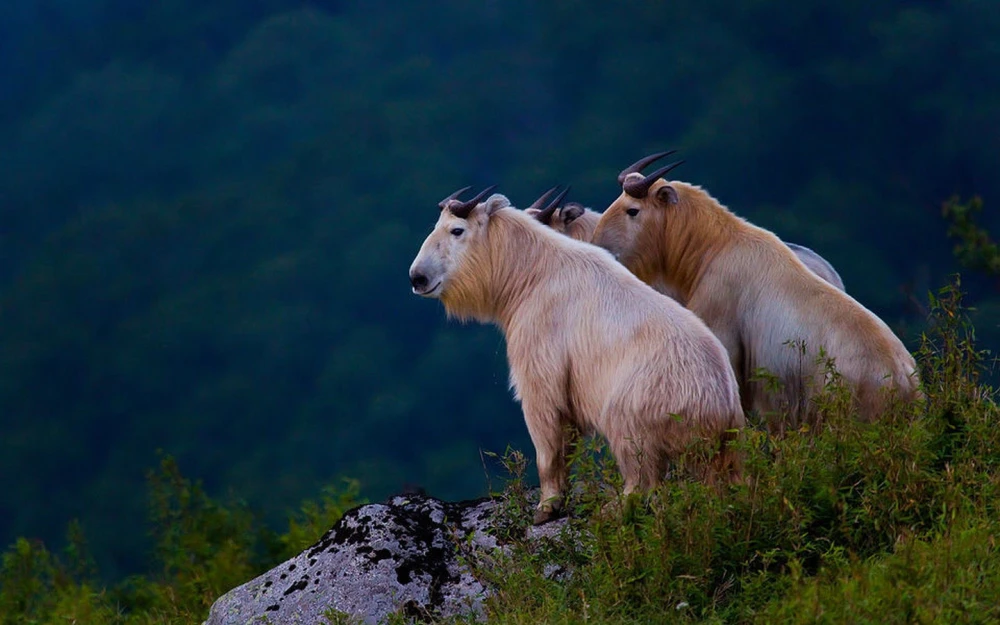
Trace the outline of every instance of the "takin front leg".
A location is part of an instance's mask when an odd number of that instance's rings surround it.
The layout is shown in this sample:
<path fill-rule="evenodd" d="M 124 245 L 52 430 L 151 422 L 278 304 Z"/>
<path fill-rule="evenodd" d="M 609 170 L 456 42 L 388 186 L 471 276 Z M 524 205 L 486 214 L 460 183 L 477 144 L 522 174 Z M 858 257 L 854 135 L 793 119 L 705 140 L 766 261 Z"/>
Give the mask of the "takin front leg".
<path fill-rule="evenodd" d="M 543 409 L 523 400 L 524 416 L 535 451 L 541 490 L 540 499 L 533 521 L 536 526 L 557 518 L 562 506 L 567 474 L 565 451 L 567 440 L 558 411 L 549 408 Z"/>

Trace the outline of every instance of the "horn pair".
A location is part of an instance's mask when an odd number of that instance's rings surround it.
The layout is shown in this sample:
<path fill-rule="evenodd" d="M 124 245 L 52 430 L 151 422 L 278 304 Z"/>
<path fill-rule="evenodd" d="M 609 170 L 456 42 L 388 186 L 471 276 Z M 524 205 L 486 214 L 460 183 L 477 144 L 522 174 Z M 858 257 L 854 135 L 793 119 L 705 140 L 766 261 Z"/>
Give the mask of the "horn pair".
<path fill-rule="evenodd" d="M 641 199 L 646 197 L 652 184 L 676 167 L 686 161 L 682 160 L 669 164 L 638 180 L 626 180 L 629 174 L 641 172 L 641 170 L 653 162 L 676 152 L 676 150 L 672 150 L 649 155 L 639 160 L 620 172 L 618 176 L 618 181 L 625 193 L 634 198 Z"/>
<path fill-rule="evenodd" d="M 540 211 L 535 216 L 538 221 L 549 226 L 555 211 L 561 203 L 570 189 L 569 185 L 554 199 L 546 207 L 545 203 L 548 199 L 559 187 L 558 184 L 547 191 L 534 202 L 528 209 L 536 209 Z"/>
<path fill-rule="evenodd" d="M 478 204 L 483 199 L 496 188 L 496 185 L 491 185 L 480 192 L 470 200 L 464 201 L 458 199 L 459 196 L 469 190 L 472 186 L 467 186 L 454 192 L 439 202 L 438 205 L 442 210 L 447 209 L 451 211 L 456 217 L 466 219 L 471 212 Z"/>

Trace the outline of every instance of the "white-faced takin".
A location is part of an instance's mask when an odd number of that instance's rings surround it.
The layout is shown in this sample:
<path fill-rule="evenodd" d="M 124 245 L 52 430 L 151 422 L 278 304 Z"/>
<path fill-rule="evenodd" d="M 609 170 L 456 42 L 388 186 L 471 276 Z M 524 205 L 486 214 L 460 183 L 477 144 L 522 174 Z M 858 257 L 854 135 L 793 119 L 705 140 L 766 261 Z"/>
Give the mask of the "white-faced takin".
<path fill-rule="evenodd" d="M 701 467 L 707 480 L 732 476 L 738 470 L 737 453 L 726 446 L 735 429 L 745 425 L 737 384 L 723 346 L 694 314 L 642 283 L 602 249 L 561 236 L 522 211 L 513 208 L 505 196 L 496 193 L 483 202 L 484 192 L 467 201 L 458 200 L 461 190 L 442 201 L 440 217 L 412 263 L 409 274 L 414 294 L 440 299 L 450 317 L 496 323 L 505 336 L 512 389 L 520 401 L 536 455 L 542 493 L 534 522 L 542 523 L 553 517 L 561 506 L 567 476 L 566 451 L 574 432 L 597 432 L 605 437 L 623 475 L 625 493 L 652 487 L 663 477 L 668 464 L 702 441 L 716 453 Z"/>
<path fill-rule="evenodd" d="M 675 289 L 686 306 L 704 320 L 726 347 L 740 383 L 744 407 L 767 418 L 772 431 L 814 420 L 818 412 L 812 398 L 826 384 L 829 368 L 822 362 L 831 359 L 850 392 L 857 412 L 864 420 L 880 416 L 891 394 L 904 401 L 920 397 L 914 359 L 885 323 L 853 298 L 815 275 L 772 233 L 740 219 L 698 186 L 660 178 L 679 163 L 673 163 L 644 178 L 640 170 L 667 152 L 644 158 L 618 175 L 624 192 L 603 214 L 592 241 L 608 250 L 647 284 L 662 282 Z"/>

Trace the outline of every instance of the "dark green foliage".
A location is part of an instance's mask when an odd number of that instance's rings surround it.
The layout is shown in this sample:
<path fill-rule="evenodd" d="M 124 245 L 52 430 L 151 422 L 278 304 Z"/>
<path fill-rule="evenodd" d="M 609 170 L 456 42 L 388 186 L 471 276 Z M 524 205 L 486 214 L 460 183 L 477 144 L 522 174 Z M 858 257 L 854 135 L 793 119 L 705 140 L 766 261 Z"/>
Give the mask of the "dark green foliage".
<path fill-rule="evenodd" d="M 960 202 L 959 198 L 953 197 L 942 205 L 942 214 L 949 223 L 948 236 L 959 240 L 954 249 L 954 254 L 965 267 L 982 270 L 993 275 L 1000 275 L 1000 247 L 992 239 L 989 233 L 976 222 L 983 208 L 983 200 L 977 196 L 965 203 Z"/>
<path fill-rule="evenodd" d="M 4 553 L 0 570 L 0 625 L 73 622 L 98 625 L 127 624 L 165 624 L 188 625 L 202 622 L 218 596 L 294 555 L 320 538 L 347 510 L 364 502 L 357 497 L 357 483 L 348 480 L 341 489 L 328 487 L 319 501 L 306 501 L 290 519 L 288 532 L 278 536 L 244 503 L 237 501 L 222 503 L 207 496 L 201 485 L 182 476 L 174 458 L 164 456 L 158 470 L 147 473 L 150 508 L 149 520 L 156 546 L 149 576 L 135 576 L 103 589 L 77 523 L 70 524 L 65 556 L 54 555 L 40 543 L 21 538 Z"/>
<path fill-rule="evenodd" d="M 921 539 L 908 537 L 899 540 L 892 554 L 881 559 L 864 562 L 844 562 L 813 578 L 806 578 L 796 571 L 791 574 L 795 589 L 785 597 L 767 604 L 756 619 L 760 623 L 931 623 L 979 623 L 996 622 L 999 618 L 1000 556 L 997 552 L 995 536 L 997 524 L 992 520 L 963 518 L 952 523 L 946 532 Z"/>
<path fill-rule="evenodd" d="M 411 483 L 444 498 L 473 497 L 485 491 L 478 450 L 530 447 L 519 408 L 508 393 L 503 342 L 493 329 L 449 324 L 438 305 L 410 295 L 405 271 L 438 210 L 434 202 L 459 186 L 495 184 L 521 206 L 555 183 L 573 184 L 572 197 L 601 210 L 617 195 L 616 172 L 642 154 L 676 146 L 687 160 L 678 177 L 704 186 L 739 214 L 819 252 L 837 267 L 851 293 L 917 347 L 924 316 L 913 303 L 957 268 L 940 228 L 940 200 L 979 193 L 988 207 L 998 196 L 1000 81 L 1000 4 L 984 0 L 946 2 L 649 1 L 348 3 L 331 0 L 61 0 L 4 0 L 0 6 L 0 474 L 9 477 L 0 493 L 0 547 L 28 535 L 58 549 L 68 520 L 78 517 L 101 575 L 107 582 L 147 570 L 151 540 L 134 520 L 144 515 L 142 476 L 157 448 L 165 450 L 212 493 L 233 493 L 276 526 L 289 510 L 340 475 L 356 475 L 364 493 L 379 499 Z M 987 279 L 967 274 L 982 346 L 1000 346 L 1000 300 Z M 969 207 L 965 215 L 993 228 L 996 216 Z"/>
<path fill-rule="evenodd" d="M 208 605 L 220 594 L 254 575 L 255 571 L 261 570 L 267 562 L 252 559 L 254 554 L 262 551 L 258 542 L 265 538 L 255 526 L 255 519 L 246 506 L 237 502 L 224 506 L 206 496 L 201 485 L 184 478 L 172 458 L 164 458 L 158 471 L 149 473 L 147 478 L 151 493 L 151 520 L 155 545 L 155 558 L 161 565 L 163 578 L 172 581 L 180 605 Z M 139 584 L 127 603 L 142 605 L 146 588 Z"/>

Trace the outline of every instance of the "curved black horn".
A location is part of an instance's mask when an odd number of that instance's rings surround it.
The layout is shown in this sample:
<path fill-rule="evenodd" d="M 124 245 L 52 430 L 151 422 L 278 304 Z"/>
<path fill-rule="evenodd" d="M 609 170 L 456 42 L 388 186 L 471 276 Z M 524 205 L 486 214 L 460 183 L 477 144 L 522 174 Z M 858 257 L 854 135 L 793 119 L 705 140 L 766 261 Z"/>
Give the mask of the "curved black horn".
<path fill-rule="evenodd" d="M 458 198 L 462 194 L 471 188 L 471 186 L 466 186 L 454 192 L 442 200 L 438 204 L 442 210 L 447 207 L 450 202 Z"/>
<path fill-rule="evenodd" d="M 548 190 L 544 193 L 530 205 L 527 209 L 535 209 L 540 210 L 544 207 L 545 203 L 550 196 L 560 187 L 557 185 Z"/>
<path fill-rule="evenodd" d="M 492 185 L 479 192 L 476 196 L 469 200 L 460 203 L 456 200 L 452 200 L 448 207 L 454 216 L 464 219 L 467 218 L 471 212 L 479 203 L 485 197 L 496 188 L 496 185 Z"/>
<path fill-rule="evenodd" d="M 619 185 L 623 184 L 625 178 L 628 174 L 640 172 L 644 168 L 653 162 L 676 152 L 676 149 L 657 153 L 645 157 L 639 160 L 620 172 L 617 178 Z"/>
<path fill-rule="evenodd" d="M 542 210 L 536 215 L 536 219 L 545 225 L 549 225 L 552 217 L 557 207 L 559 206 L 571 187 L 568 186 Z"/>
<path fill-rule="evenodd" d="M 641 199 L 646 197 L 651 186 L 654 183 L 665 174 L 686 161 L 680 160 L 663 167 L 639 180 L 629 180 L 623 183 L 623 189 L 627 195 L 637 199 Z"/>

